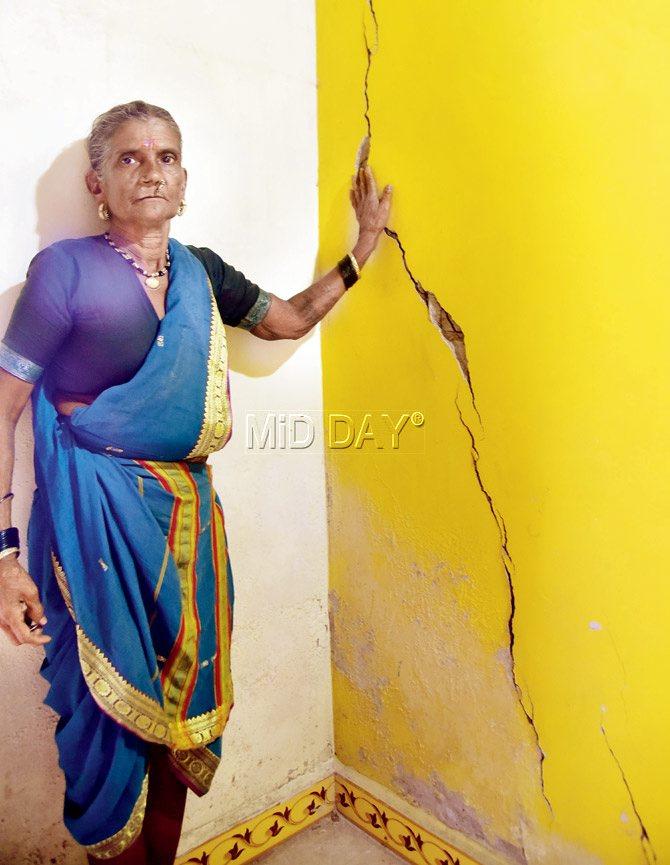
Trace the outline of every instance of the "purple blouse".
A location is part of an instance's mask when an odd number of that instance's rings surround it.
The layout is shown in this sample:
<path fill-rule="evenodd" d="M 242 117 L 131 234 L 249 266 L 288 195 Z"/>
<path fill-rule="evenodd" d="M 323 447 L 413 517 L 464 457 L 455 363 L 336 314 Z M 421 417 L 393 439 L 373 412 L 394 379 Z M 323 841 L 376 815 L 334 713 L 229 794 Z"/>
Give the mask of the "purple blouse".
<path fill-rule="evenodd" d="M 108 387 L 128 381 L 139 369 L 156 336 L 160 320 L 130 263 L 109 246 L 102 234 L 82 238 L 59 241 L 40 251 L 31 261 L 25 282 L 0 345 L 0 366 L 25 381 L 35 382 L 47 369 L 58 397 L 94 397 Z M 249 329 L 262 319 L 271 303 L 269 295 L 209 249 L 189 247 L 208 268 L 219 311 L 224 323 Z"/>

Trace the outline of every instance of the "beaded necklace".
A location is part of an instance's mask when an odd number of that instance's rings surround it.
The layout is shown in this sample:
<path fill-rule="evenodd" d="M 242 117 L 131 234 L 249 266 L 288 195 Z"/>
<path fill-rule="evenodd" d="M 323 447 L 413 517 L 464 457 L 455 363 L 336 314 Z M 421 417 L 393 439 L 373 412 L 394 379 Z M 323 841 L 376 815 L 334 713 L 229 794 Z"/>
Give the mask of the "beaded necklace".
<path fill-rule="evenodd" d="M 167 248 L 165 253 L 166 261 L 165 266 L 160 270 L 150 273 L 144 270 L 133 258 L 130 254 L 120 249 L 111 239 L 109 233 L 105 233 L 104 236 L 108 244 L 145 277 L 145 283 L 146 287 L 152 290 L 159 288 L 160 284 L 159 278 L 167 274 L 170 265 L 169 248 Z"/>

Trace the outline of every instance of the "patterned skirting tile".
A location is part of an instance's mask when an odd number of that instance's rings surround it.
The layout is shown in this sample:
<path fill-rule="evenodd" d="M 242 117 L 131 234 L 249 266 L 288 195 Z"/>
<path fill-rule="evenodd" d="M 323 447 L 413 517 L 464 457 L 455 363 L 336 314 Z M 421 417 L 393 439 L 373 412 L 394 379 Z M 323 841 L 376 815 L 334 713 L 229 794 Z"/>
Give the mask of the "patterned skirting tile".
<path fill-rule="evenodd" d="M 293 835 L 330 813 L 334 809 L 335 789 L 335 779 L 332 775 L 303 792 L 239 824 L 228 831 L 202 844 L 177 859 L 174 865 L 226 865 L 233 862 L 246 863 L 251 861 Z"/>
<path fill-rule="evenodd" d="M 479 865 L 476 861 L 439 838 L 350 780 L 336 773 L 295 796 L 245 821 L 178 858 L 175 865 L 227 865 L 232 862 L 248 863 L 335 810 L 353 824 L 413 865 Z"/>

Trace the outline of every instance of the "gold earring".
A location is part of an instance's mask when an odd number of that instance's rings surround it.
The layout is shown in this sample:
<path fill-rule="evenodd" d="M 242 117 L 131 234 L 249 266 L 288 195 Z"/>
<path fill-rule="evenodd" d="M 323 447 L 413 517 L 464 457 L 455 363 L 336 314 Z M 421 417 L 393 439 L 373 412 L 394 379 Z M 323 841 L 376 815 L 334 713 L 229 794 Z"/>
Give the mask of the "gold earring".
<path fill-rule="evenodd" d="M 182 199 L 178 208 L 177 212 L 177 216 L 182 216 L 186 208 L 186 200 Z"/>
<path fill-rule="evenodd" d="M 98 215 L 101 220 L 105 221 L 109 219 L 111 215 L 109 210 L 105 202 L 100 202 L 98 209 Z"/>

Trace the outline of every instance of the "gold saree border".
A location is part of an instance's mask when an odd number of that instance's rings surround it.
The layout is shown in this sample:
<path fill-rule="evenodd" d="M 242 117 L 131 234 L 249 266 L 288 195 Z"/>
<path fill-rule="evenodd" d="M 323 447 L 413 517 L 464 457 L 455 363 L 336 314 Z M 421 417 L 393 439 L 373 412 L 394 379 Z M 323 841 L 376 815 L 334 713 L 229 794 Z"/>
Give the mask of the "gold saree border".
<path fill-rule="evenodd" d="M 196 603 L 197 589 L 197 575 L 196 562 L 200 528 L 200 498 L 198 486 L 191 473 L 181 461 L 173 465 L 156 461 L 141 462 L 173 496 L 173 504 L 168 535 L 168 541 L 179 577 L 181 604 L 180 625 L 178 635 L 161 673 L 161 680 L 164 697 L 164 709 L 170 721 L 185 720 L 189 701 L 198 675 L 198 660 L 200 637 L 200 622 Z"/>
<path fill-rule="evenodd" d="M 88 638 L 79 625 L 76 625 L 81 669 L 93 698 L 100 707 L 115 720 L 145 740 L 181 749 L 189 749 L 207 744 L 222 734 L 232 707 L 224 704 L 202 714 L 184 719 L 169 719 L 159 702 L 140 691 L 125 680 L 97 646 Z"/>
<path fill-rule="evenodd" d="M 148 741 L 163 744 L 170 741 L 170 731 L 163 708 L 158 702 L 134 687 L 125 680 L 103 653 L 86 635 L 80 625 L 76 623 L 76 630 L 80 664 L 85 681 L 96 703 L 115 720 Z"/>
<path fill-rule="evenodd" d="M 199 796 L 206 794 L 209 790 L 215 773 L 220 762 L 219 758 L 206 747 L 188 750 L 177 749 L 168 753 L 170 761 L 179 773 L 183 775 L 191 790 Z"/>
<path fill-rule="evenodd" d="M 109 859 L 117 856 L 124 852 L 138 837 L 142 829 L 146 807 L 148 788 L 148 772 L 144 777 L 140 793 L 131 812 L 129 819 L 123 827 L 111 836 L 99 842 L 84 846 L 85 850 L 92 856 L 99 859 Z"/>
<path fill-rule="evenodd" d="M 101 709 L 118 723 L 145 740 L 173 748 L 185 750 L 202 747 L 220 736 L 225 728 L 233 703 L 224 703 L 207 712 L 188 718 L 171 720 L 166 714 L 160 703 L 133 686 L 122 676 L 102 651 L 90 639 L 75 619 L 76 637 L 81 670 L 92 697 Z M 51 553 L 59 586 L 65 597 L 70 595 L 67 577 L 52 549 Z"/>
<path fill-rule="evenodd" d="M 212 484 L 211 489 L 211 513 L 210 528 L 214 565 L 216 592 L 216 616 L 217 646 L 228 646 L 228 651 L 226 655 L 219 651 L 215 661 L 215 698 L 218 703 L 226 704 L 234 702 L 234 689 L 231 670 L 230 651 L 232 635 L 232 613 L 228 588 L 227 568 L 228 562 L 228 554 L 223 511 L 216 499 L 216 492 Z"/>
<path fill-rule="evenodd" d="M 65 604 L 73 620 L 76 622 L 72 599 L 67 579 L 61 564 L 54 552 L 53 548 L 50 548 L 51 561 L 55 576 Z"/>
<path fill-rule="evenodd" d="M 232 427 L 232 414 L 227 388 L 228 355 L 225 328 L 220 315 L 210 280 L 207 278 L 211 307 L 209 350 L 207 364 L 207 378 L 203 421 L 197 442 L 185 459 L 191 459 L 205 457 L 211 453 L 221 449 L 229 439 Z"/>

